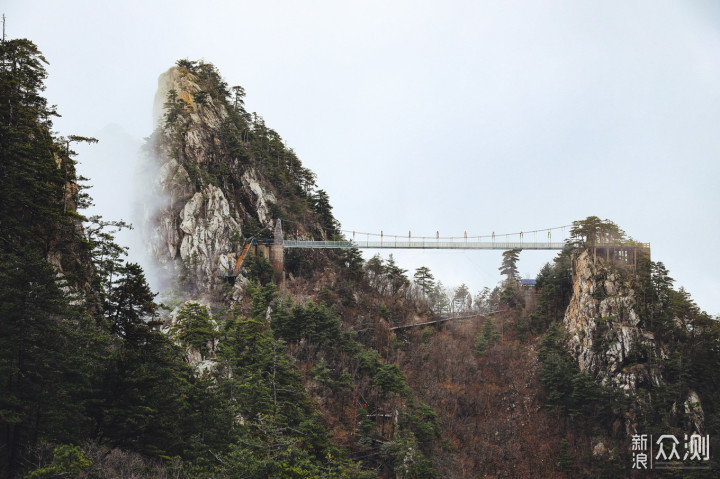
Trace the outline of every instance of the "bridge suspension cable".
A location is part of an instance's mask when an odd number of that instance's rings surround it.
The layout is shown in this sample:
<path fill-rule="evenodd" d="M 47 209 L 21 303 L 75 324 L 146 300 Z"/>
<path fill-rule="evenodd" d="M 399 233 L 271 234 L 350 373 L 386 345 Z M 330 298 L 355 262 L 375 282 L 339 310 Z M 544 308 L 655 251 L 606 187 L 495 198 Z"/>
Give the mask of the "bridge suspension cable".
<path fill-rule="evenodd" d="M 359 248 L 382 249 L 389 248 L 396 249 L 499 249 L 504 250 L 516 248 L 525 249 L 550 249 L 555 250 L 562 249 L 565 245 L 565 230 L 569 225 L 510 233 L 495 233 L 480 235 L 468 235 L 466 231 L 460 236 L 441 236 L 438 230 L 434 236 L 413 236 L 410 230 L 407 235 L 387 234 L 382 230 L 378 233 L 342 229 L 338 230 L 344 236 L 345 240 L 329 239 L 324 232 L 322 240 L 302 238 L 299 230 L 301 226 L 305 229 L 316 229 L 318 225 L 309 225 L 289 220 L 282 220 L 283 222 L 296 225 L 294 239 L 284 239 L 284 248 Z M 558 230 L 562 231 L 560 238 L 553 241 L 552 232 Z"/>
<path fill-rule="evenodd" d="M 391 234 L 386 233 L 382 230 L 378 233 L 341 229 L 340 232 L 346 234 L 347 239 L 354 239 L 358 237 L 362 237 L 385 238 L 389 239 L 393 238 L 413 239 L 420 240 L 424 239 L 428 240 L 457 241 L 467 241 L 498 240 L 505 238 L 518 236 L 518 237 L 525 240 L 525 235 L 533 234 L 535 240 L 537 237 L 537 233 L 542 233 L 546 232 L 548 240 L 552 239 L 552 232 L 556 230 L 562 230 L 561 238 L 565 238 L 565 229 L 571 227 L 571 224 L 562 226 L 511 233 L 495 233 L 480 235 L 468 235 L 466 230 L 462 236 L 441 236 L 438 230 L 434 236 L 416 235 L 412 235 L 412 231 L 408 231 L 407 236 L 403 235 Z"/>
<path fill-rule="evenodd" d="M 565 239 L 565 229 L 573 226 L 571 225 L 565 225 L 561 226 L 516 232 L 514 233 L 497 233 L 493 232 L 489 234 L 479 235 L 468 235 L 466 230 L 462 236 L 441 236 L 438 230 L 435 235 L 430 236 L 422 235 L 412 235 L 412 231 L 408 231 L 408 236 L 402 235 L 385 233 L 384 230 L 377 232 L 371 232 L 343 229 L 337 230 L 345 235 L 348 240 L 354 240 L 360 237 L 366 237 L 394 239 L 407 238 L 409 239 L 422 240 L 462 241 L 480 241 L 488 239 L 495 240 L 517 236 L 521 239 L 525 239 L 525 235 L 533 234 L 533 242 L 536 241 L 538 233 L 547 233 L 547 241 L 552 240 L 552 232 L 558 230 L 562 231 L 560 238 Z M 307 224 L 291 220 L 282 219 L 282 222 L 304 227 L 310 229 L 317 228 L 318 224 Z M 326 226 L 324 229 L 333 229 Z"/>

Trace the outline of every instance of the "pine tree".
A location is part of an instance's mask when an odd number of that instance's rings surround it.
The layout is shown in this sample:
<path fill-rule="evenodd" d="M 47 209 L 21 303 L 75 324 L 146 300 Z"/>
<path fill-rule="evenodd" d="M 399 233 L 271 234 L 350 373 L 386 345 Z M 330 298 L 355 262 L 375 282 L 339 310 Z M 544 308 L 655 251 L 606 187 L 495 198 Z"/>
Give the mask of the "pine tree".
<path fill-rule="evenodd" d="M 424 295 L 428 296 L 434 287 L 434 277 L 431 273 L 429 268 L 423 266 L 416 269 L 414 276 L 414 280 L 416 284 L 420 287 Z"/>
<path fill-rule="evenodd" d="M 470 295 L 468 287 L 464 283 L 455 290 L 453 297 L 453 310 L 458 312 L 468 310 L 468 296 Z"/>
<path fill-rule="evenodd" d="M 518 281 L 520 278 L 517 266 L 518 256 L 522 249 L 511 249 L 503 252 L 502 254 L 503 260 L 500 268 L 497 268 L 500 270 L 501 274 L 506 275 L 506 281 L 509 282 Z"/>
<path fill-rule="evenodd" d="M 558 461 L 557 459 L 558 468 L 560 471 L 568 473 L 573 471 L 574 465 L 574 461 L 569 449 L 569 444 L 567 440 L 563 438 L 560 443 L 560 448 L 558 454 Z"/>
<path fill-rule="evenodd" d="M 447 294 L 443 285 L 441 281 L 438 281 L 431 293 L 430 301 L 431 303 L 431 307 L 434 311 L 438 313 L 447 312 L 450 306 L 450 302 Z"/>
<path fill-rule="evenodd" d="M 159 331 L 158 306 L 154 301 L 155 297 L 145 279 L 142 269 L 136 264 L 129 263 L 120 267 L 114 280 L 105 307 L 105 312 L 114 340 L 113 354 L 105 371 L 103 389 L 103 408 L 97 418 L 98 435 L 119 446 L 131 448 L 148 455 L 168 455 L 181 454 L 187 446 L 183 426 L 187 413 L 193 409 L 187 400 L 194 380 L 193 372 L 183 360 L 183 352 Z"/>
<path fill-rule="evenodd" d="M 78 233 L 80 216 L 73 210 L 78 198 L 72 154 L 51 133 L 51 117 L 57 115 L 42 96 L 46 74 L 43 64 L 47 63 L 35 45 L 27 40 L 3 40 L 0 44 L 0 182 L 0 391 L 0 462 L 9 477 L 17 474 L 26 451 L 36 440 L 78 441 L 90 431 L 86 410 L 93 376 L 104 341 L 84 302 L 90 273 L 86 264 L 88 250 Z M 71 202 L 65 201 L 66 190 Z"/>
<path fill-rule="evenodd" d="M 488 349 L 501 340 L 500 332 L 498 332 L 492 319 L 493 318 L 487 318 L 484 324 L 481 332 L 477 337 L 475 343 L 475 351 L 479 354 L 483 354 Z"/>
<path fill-rule="evenodd" d="M 391 253 L 387 261 L 386 270 L 386 274 L 389 281 L 390 289 L 390 294 L 394 295 L 402 291 L 404 287 L 409 284 L 406 274 L 407 271 L 398 266 L 392 254 Z"/>
<path fill-rule="evenodd" d="M 203 359 L 209 352 L 208 344 L 214 340 L 215 336 L 208 309 L 204 306 L 195 302 L 188 302 L 183 305 L 177 317 L 177 324 L 173 332 L 177 333 L 177 337 L 184 345 L 192 347 L 201 353 Z"/>
<path fill-rule="evenodd" d="M 625 239 L 625 232 L 621 229 L 613 222 L 607 219 L 603 220 L 596 216 L 589 216 L 584 220 L 574 221 L 570 233 L 571 241 L 582 246 L 588 246 L 600 243 L 619 241 Z"/>
<path fill-rule="evenodd" d="M 332 207 L 330 203 L 328 194 L 323 190 L 319 190 L 309 199 L 313 210 L 318 216 L 320 220 L 322 229 L 326 232 L 328 239 L 333 239 L 337 236 L 339 228 L 337 221 L 332 214 Z"/>
<path fill-rule="evenodd" d="M 325 468 L 331 476 L 342 477 L 345 466 L 330 443 L 327 434 L 304 391 L 302 379 L 289 359 L 284 342 L 273 338 L 272 331 L 264 321 L 265 313 L 274 296 L 274 288 L 265 287 L 251 289 L 253 318 L 232 317 L 226 323 L 221 337 L 218 355 L 224 372 L 218 385 L 234 408 L 234 416 L 242 418 L 244 425 L 238 428 L 239 440 L 230 446 L 230 451 L 223 461 L 223 472 L 228 476 L 259 477 L 312 477 Z M 301 322 L 310 323 L 315 307 L 310 305 Z"/>

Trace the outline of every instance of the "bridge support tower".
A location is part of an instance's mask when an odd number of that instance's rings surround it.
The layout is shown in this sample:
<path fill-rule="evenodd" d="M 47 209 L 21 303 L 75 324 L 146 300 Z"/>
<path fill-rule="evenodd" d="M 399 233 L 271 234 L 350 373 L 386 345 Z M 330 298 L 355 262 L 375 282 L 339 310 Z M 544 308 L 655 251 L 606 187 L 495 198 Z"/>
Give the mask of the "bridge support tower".
<path fill-rule="evenodd" d="M 281 220 L 277 218 L 274 233 L 274 239 L 273 243 L 270 247 L 269 258 L 273 266 L 274 278 L 274 282 L 278 285 L 282 285 L 284 278 L 284 255 L 283 236 Z"/>

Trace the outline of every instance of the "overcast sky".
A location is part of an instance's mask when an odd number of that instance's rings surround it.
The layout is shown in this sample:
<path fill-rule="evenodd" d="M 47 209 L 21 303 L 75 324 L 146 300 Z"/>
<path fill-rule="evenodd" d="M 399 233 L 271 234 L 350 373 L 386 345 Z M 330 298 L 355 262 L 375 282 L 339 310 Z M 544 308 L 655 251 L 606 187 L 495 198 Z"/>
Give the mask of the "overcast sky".
<path fill-rule="evenodd" d="M 158 76 L 182 57 L 213 62 L 229 84 L 245 86 L 247 109 L 261 114 L 318 177 L 318 184 L 329 193 L 336 217 L 349 230 L 421 235 L 475 235 L 524 231 L 563 225 L 593 215 L 613 220 L 637 240 L 651 242 L 653 259 L 664 262 L 679 285 L 689 290 L 702 309 L 720 314 L 720 214 L 720 7 L 713 1 L 370 1 L 355 2 L 327 1 L 126 1 L 118 2 L 5 0 L 7 38 L 30 38 L 50 60 L 47 96 L 63 116 L 54 123 L 59 134 L 98 135 L 102 144 L 81 150 L 82 171 L 93 180 L 99 210 L 107 217 L 126 215 L 136 148 L 152 131 L 151 113 Z M 448 287 L 466 283 L 473 292 L 499 282 L 500 252 L 400 252 L 394 254 L 409 271 L 426 264 Z M 532 277 L 554 252 L 522 252 L 520 271 Z"/>

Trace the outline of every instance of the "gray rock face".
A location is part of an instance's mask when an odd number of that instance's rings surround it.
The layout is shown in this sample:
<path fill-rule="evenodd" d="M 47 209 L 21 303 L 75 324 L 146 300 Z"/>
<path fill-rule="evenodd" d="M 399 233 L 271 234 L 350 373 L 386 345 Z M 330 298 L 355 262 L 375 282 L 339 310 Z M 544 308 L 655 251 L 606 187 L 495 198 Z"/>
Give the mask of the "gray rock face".
<path fill-rule="evenodd" d="M 160 129 L 154 151 L 146 159 L 148 175 L 152 177 L 150 190 L 145 195 L 145 237 L 154 261 L 164 270 L 165 282 L 170 283 L 181 275 L 196 286 L 200 293 L 210 291 L 225 271 L 233 269 L 239 250 L 244 220 L 250 216 L 258 219 L 261 225 L 271 225 L 270 203 L 276 203 L 276 198 L 258 172 L 249 165 L 240 166 L 222 147 L 219 141 L 223 122 L 228 114 L 222 103 L 206 96 L 202 103 L 196 102 L 196 95 L 201 89 L 196 78 L 182 68 L 174 67 L 159 77 L 154 109 L 154 122 Z M 183 102 L 186 115 L 176 124 L 164 125 L 163 116 L 170 91 L 175 91 L 175 99 Z M 203 174 L 211 160 L 214 164 L 225 163 L 226 176 L 214 179 Z M 231 184 L 230 194 L 225 188 Z"/>
<path fill-rule="evenodd" d="M 697 433 L 702 434 L 704 427 L 704 421 L 705 417 L 700 398 L 698 394 L 692 389 L 688 392 L 688 396 L 684 402 L 684 410 L 686 415 L 689 420 L 692 427 Z"/>
<path fill-rule="evenodd" d="M 190 115 L 192 123 L 199 127 L 205 125 L 215 129 L 219 127 L 222 120 L 228 115 L 223 106 L 215 103 L 211 98 L 206 98 L 204 105 L 198 105 L 195 101 L 193 94 L 201 90 L 195 79 L 180 67 L 174 66 L 158 77 L 158 88 L 155 95 L 153 107 L 153 123 L 155 127 L 161 126 L 165 110 L 165 104 L 168 98 L 168 94 L 171 90 L 175 90 L 177 97 L 183 100 L 189 107 L 191 111 Z M 202 149 L 204 143 L 201 128 L 194 128 L 190 130 L 189 140 L 192 147 Z"/>
<path fill-rule="evenodd" d="M 255 202 L 256 211 L 261 224 L 266 224 L 270 221 L 269 202 L 276 202 L 275 196 L 270 192 L 265 190 L 259 180 L 258 180 L 256 172 L 252 169 L 247 169 L 241 179 L 244 187 L 251 192 Z"/>
<path fill-rule="evenodd" d="M 621 278 L 620 272 L 612 265 L 601 262 L 595 264 L 586 250 L 573 257 L 574 284 L 573 294 L 564 318 L 564 325 L 569 334 L 568 346 L 580 369 L 588 371 L 595 377 L 627 392 L 635 392 L 638 384 L 644 381 L 657 385 L 661 382 L 660 374 L 645 361 L 649 355 L 659 358 L 665 354 L 655 341 L 652 334 L 641 329 L 633 290 Z"/>
<path fill-rule="evenodd" d="M 581 370 L 587 371 L 597 380 L 634 397 L 639 385 L 658 386 L 664 382 L 657 360 L 669 358 L 663 345 L 656 340 L 653 333 L 642 329 L 634 291 L 629 282 L 622 278 L 630 275 L 622 266 L 600 260 L 595 262 L 587 250 L 573 254 L 573 294 L 563 320 L 567 334 L 567 346 Z M 695 391 L 690 390 L 682 403 L 675 403 L 668 413 L 675 416 L 684 411 L 688 429 L 702 434 L 704 423 L 704 413 L 700 398 Z M 625 413 L 625 428 L 628 435 L 637 433 L 637 408 L 639 403 Z M 594 449 L 593 454 L 601 454 Z"/>
<path fill-rule="evenodd" d="M 219 188 L 209 184 L 201 192 L 195 193 L 191 199 L 185 203 L 184 207 L 179 216 L 180 223 L 179 228 L 182 238 L 179 249 L 181 258 L 186 264 L 191 266 L 206 285 L 211 285 L 219 271 L 227 271 L 235 261 L 237 245 L 232 243 L 233 234 L 240 235 L 240 226 L 235 219 L 231 217 L 229 204 L 223 193 Z"/>
<path fill-rule="evenodd" d="M 145 199 L 145 238 L 152 258 L 164 272 L 164 281 L 175 279 L 181 268 L 192 269 L 196 277 L 196 283 L 208 286 L 212 284 L 219 265 L 227 265 L 227 255 L 234 257 L 234 250 L 229 242 L 233 231 L 240 233 L 240 225 L 231 216 L 228 202 L 220 189 L 210 184 L 198 192 L 184 167 L 173 158 L 162 156 L 147 160 L 161 163 L 156 171 L 151 190 Z"/>
<path fill-rule="evenodd" d="M 154 248 L 154 256 L 164 263 L 177 257 L 178 253 L 178 247 L 181 241 L 181 237 L 177 225 L 176 217 L 181 208 L 183 203 L 193 196 L 195 189 L 186 170 L 172 158 L 162 164 L 158 171 L 154 190 L 159 194 L 158 198 L 159 214 L 153 228 L 158 236 L 150 243 Z M 153 209 L 152 203 L 148 208 Z"/>

